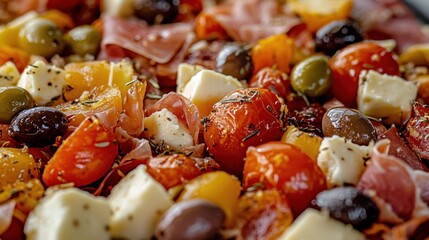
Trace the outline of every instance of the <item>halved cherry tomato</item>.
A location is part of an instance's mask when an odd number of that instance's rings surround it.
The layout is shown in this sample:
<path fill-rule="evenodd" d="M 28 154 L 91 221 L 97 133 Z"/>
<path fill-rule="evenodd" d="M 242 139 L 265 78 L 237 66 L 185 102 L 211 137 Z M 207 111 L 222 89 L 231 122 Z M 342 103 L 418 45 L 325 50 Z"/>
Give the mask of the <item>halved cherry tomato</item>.
<path fill-rule="evenodd" d="M 318 193 L 327 189 L 326 180 L 324 174 L 312 159 L 298 148 L 290 144 L 279 142 L 270 142 L 256 147 L 250 147 L 247 152 L 243 176 L 244 188 L 248 189 L 256 185 L 261 184 L 267 188 L 275 188 L 286 195 L 295 217 L 307 208 Z"/>
<path fill-rule="evenodd" d="M 159 182 L 167 189 L 184 183 L 195 178 L 203 173 L 208 172 L 219 169 L 219 165 L 213 160 L 208 158 L 204 159 L 191 157 L 181 154 L 175 154 L 169 155 L 155 157 L 151 158 L 145 163 L 147 167 L 147 172 Z"/>
<path fill-rule="evenodd" d="M 228 39 L 229 37 L 227 33 L 224 28 L 220 25 L 214 17 L 214 16 L 209 13 L 205 12 L 200 12 L 195 19 L 195 31 L 198 39 Z"/>
<path fill-rule="evenodd" d="M 78 186 L 83 186 L 94 182 L 99 179 L 109 171 L 118 153 L 118 146 L 112 132 L 105 128 L 97 118 L 93 117 L 85 119 L 81 124 L 61 145 L 46 166 L 43 175 L 43 181 L 48 186 L 71 182 Z"/>
<path fill-rule="evenodd" d="M 336 98 L 337 98 L 344 104 L 349 107 L 355 107 L 360 73 L 364 70 L 374 70 L 383 74 L 396 75 L 400 74 L 399 66 L 393 55 L 384 48 L 374 43 L 362 42 L 347 46 L 332 57 L 329 63 L 332 73 L 332 77 L 333 81 L 332 86 L 332 90 Z"/>
<path fill-rule="evenodd" d="M 255 88 L 247 88 L 234 91 L 230 93 L 219 102 L 215 104 L 210 115 L 203 120 L 204 130 L 204 139 L 210 153 L 220 165 L 223 170 L 241 177 L 244 164 L 244 158 L 246 155 L 246 151 L 249 146 L 255 146 L 269 141 L 280 140 L 282 133 L 284 111 L 284 107 L 275 94 L 267 89 Z"/>
<path fill-rule="evenodd" d="M 249 192 L 240 197 L 239 202 L 239 211 L 237 219 L 236 228 L 240 229 L 240 239 L 277 239 L 292 222 L 293 220 L 292 212 L 285 196 L 275 189 L 269 189 L 267 190 L 259 190 L 255 192 Z"/>
<path fill-rule="evenodd" d="M 251 79 L 249 83 L 250 87 L 267 89 L 272 91 L 285 100 L 291 92 L 291 86 L 290 81 L 286 73 L 274 67 L 265 67 L 256 73 Z"/>

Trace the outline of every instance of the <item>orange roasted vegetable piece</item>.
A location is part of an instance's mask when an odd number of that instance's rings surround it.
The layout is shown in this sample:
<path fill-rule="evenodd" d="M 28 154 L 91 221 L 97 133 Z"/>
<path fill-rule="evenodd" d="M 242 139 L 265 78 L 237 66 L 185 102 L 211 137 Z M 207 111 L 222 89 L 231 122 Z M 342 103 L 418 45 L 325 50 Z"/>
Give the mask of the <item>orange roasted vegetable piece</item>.
<path fill-rule="evenodd" d="M 43 181 L 47 186 L 51 186 L 59 184 L 72 182 L 77 186 L 83 186 L 95 182 L 107 173 L 111 167 L 118 153 L 118 147 L 113 133 L 103 126 L 97 118 L 92 117 L 86 119 L 61 145 L 46 166 L 43 175 Z"/>
<path fill-rule="evenodd" d="M 265 67 L 275 67 L 280 70 L 289 74 L 290 70 L 290 64 L 292 59 L 294 47 L 294 43 L 292 39 L 288 38 L 285 34 L 277 34 L 258 41 L 252 50 L 252 59 L 254 66 L 254 75 L 260 70 Z"/>
<path fill-rule="evenodd" d="M 198 39 L 220 39 L 224 40 L 230 38 L 225 30 L 210 13 L 202 12 L 195 17 L 195 31 Z"/>
<path fill-rule="evenodd" d="M 50 10 L 46 12 L 40 14 L 40 17 L 46 19 L 50 20 L 56 24 L 64 31 L 66 31 L 72 29 L 75 25 L 73 19 L 68 15 L 60 11 L 56 10 Z"/>
<path fill-rule="evenodd" d="M 6 45 L 0 45 L 0 66 L 6 63 L 6 62 L 10 61 L 14 62 L 19 71 L 22 72 L 27 66 L 29 62 L 30 57 L 28 53 L 18 48 L 13 47 Z"/>

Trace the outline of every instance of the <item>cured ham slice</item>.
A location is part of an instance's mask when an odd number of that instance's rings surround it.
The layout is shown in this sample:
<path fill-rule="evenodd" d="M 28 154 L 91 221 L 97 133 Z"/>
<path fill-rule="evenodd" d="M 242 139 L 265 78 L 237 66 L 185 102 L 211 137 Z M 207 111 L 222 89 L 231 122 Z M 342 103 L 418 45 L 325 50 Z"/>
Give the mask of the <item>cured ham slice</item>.
<path fill-rule="evenodd" d="M 301 22 L 299 19 L 288 13 L 280 7 L 277 1 L 273 0 L 241 0 L 239 1 L 231 1 L 227 4 L 214 7 L 207 10 L 207 13 L 212 15 L 226 31 L 233 40 L 248 43 L 253 43 L 263 38 L 276 34 L 285 33 L 293 26 Z"/>
<path fill-rule="evenodd" d="M 378 142 L 374 147 L 370 162 L 362 176 L 358 184 L 358 188 L 372 197 L 379 206 L 381 212 L 380 217 L 382 222 L 389 222 L 398 223 L 398 216 L 403 222 L 412 218 L 429 214 L 428 202 L 424 202 L 428 196 L 429 182 L 420 180 L 429 178 L 429 173 L 423 172 L 419 170 L 414 170 L 396 157 L 388 154 L 390 145 L 390 141 L 385 139 Z"/>
<path fill-rule="evenodd" d="M 188 34 L 192 32 L 192 25 L 189 23 L 179 23 L 160 25 L 149 26 L 147 23 L 141 20 L 131 19 L 124 20 L 110 15 L 104 15 L 102 19 L 103 23 L 103 37 L 101 45 L 101 52 L 99 58 L 105 58 L 109 59 L 122 58 L 126 54 L 124 50 L 127 50 L 151 60 L 157 63 L 166 63 L 171 60 L 187 40 Z"/>
<path fill-rule="evenodd" d="M 360 24 L 370 39 L 395 39 L 398 45 L 398 50 L 401 52 L 412 45 L 420 43 L 425 43 L 429 42 L 429 34 L 423 32 L 422 26 L 416 19 L 412 11 L 400 0 L 357 0 L 359 1 L 354 1 L 353 18 L 357 19 Z"/>

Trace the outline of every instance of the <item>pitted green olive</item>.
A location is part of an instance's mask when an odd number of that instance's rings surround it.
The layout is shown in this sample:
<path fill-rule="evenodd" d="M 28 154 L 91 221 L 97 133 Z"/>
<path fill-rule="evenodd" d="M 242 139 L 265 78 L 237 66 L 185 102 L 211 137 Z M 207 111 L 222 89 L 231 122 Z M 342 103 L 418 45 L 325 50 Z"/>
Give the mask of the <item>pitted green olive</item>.
<path fill-rule="evenodd" d="M 314 56 L 306 59 L 297 64 L 293 69 L 291 75 L 291 84 L 294 90 L 300 93 L 310 97 L 319 97 L 325 94 L 330 88 L 332 80 L 331 79 L 331 71 L 328 64 L 328 58 L 325 56 Z"/>
<path fill-rule="evenodd" d="M 93 27 L 89 25 L 83 25 L 75 28 L 69 31 L 65 36 L 65 40 L 72 53 L 77 54 L 83 56 L 86 54 L 96 55 L 99 49 L 101 40 L 101 33 Z"/>
<path fill-rule="evenodd" d="M 60 53 L 63 49 L 64 45 L 64 41 L 62 36 L 62 32 L 58 25 L 51 21 L 46 19 L 35 19 L 30 21 L 20 30 L 19 35 L 19 46 L 23 49 L 31 54 L 38 55 L 45 57 L 51 57 L 56 54 Z"/>
<path fill-rule="evenodd" d="M 0 123 L 9 124 L 14 116 L 20 111 L 34 107 L 34 100 L 30 93 L 26 90 L 22 88 L 13 86 L 7 87 L 0 87 Z"/>

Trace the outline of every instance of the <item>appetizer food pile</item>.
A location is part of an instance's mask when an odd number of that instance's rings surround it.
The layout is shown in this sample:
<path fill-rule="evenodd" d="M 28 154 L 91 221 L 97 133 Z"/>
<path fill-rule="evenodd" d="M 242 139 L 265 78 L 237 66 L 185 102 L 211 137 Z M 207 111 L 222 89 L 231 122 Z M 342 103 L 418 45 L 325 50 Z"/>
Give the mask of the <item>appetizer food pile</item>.
<path fill-rule="evenodd" d="M 248 0 L 214 1 L 188 0 L 15 0 L 0 2 L 0 119 L 0 239 L 55 240 L 80 239 L 270 239 L 291 240 L 428 239 L 429 233 L 429 34 L 427 29 L 400 0 Z"/>

